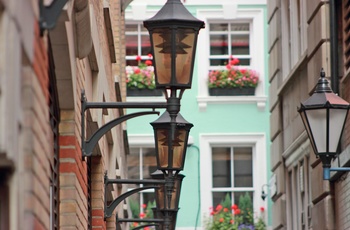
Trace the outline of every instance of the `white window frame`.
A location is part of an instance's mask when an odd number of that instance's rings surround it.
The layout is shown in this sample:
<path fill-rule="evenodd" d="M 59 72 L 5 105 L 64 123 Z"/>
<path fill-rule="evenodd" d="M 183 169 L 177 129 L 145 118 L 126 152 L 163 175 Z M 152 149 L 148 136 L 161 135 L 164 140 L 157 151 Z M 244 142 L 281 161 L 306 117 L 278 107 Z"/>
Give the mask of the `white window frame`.
<path fill-rule="evenodd" d="M 206 9 L 206 10 L 201 9 L 197 11 L 197 18 L 204 21 L 207 24 L 218 21 L 237 22 L 250 22 L 250 53 L 251 57 L 250 68 L 256 70 L 260 76 L 260 81 L 255 93 L 255 96 L 242 96 L 238 97 L 230 96 L 223 96 L 217 97 L 209 96 L 207 83 L 208 73 L 210 69 L 209 56 L 209 47 L 210 45 L 209 32 L 208 28 L 201 30 L 199 34 L 197 47 L 208 47 L 208 49 L 197 49 L 196 62 L 197 60 L 198 90 L 197 100 L 200 111 L 205 111 L 208 103 L 218 104 L 237 103 L 256 103 L 259 109 L 265 109 L 267 101 L 265 79 L 265 64 L 267 61 L 264 54 L 265 46 L 265 36 L 266 31 L 264 29 L 264 11 L 260 8 L 243 9 L 235 7 L 232 5 L 230 10 L 230 14 L 224 13 L 228 10 L 223 8 L 215 10 Z"/>
<path fill-rule="evenodd" d="M 200 158 L 200 168 L 201 208 L 201 217 L 210 216 L 209 209 L 212 205 L 212 194 L 213 190 L 212 175 L 212 147 L 223 146 L 251 146 L 253 151 L 253 187 L 254 191 L 253 196 L 254 213 L 259 214 L 260 212 L 260 207 L 267 207 L 267 201 L 263 201 L 260 196 L 261 196 L 262 186 L 267 183 L 266 155 L 266 135 L 262 133 L 243 134 L 234 133 L 230 134 L 204 134 L 200 135 L 200 147 L 201 151 Z"/>

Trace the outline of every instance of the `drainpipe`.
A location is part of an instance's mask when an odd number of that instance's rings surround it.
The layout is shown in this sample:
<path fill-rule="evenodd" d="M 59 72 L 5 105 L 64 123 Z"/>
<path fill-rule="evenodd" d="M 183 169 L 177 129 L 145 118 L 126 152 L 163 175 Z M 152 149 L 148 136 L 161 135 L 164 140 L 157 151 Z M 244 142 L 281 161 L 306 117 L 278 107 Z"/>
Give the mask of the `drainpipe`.
<path fill-rule="evenodd" d="M 338 62 L 339 64 L 338 55 L 338 26 L 336 18 L 336 8 L 337 6 L 336 1 L 338 0 L 331 0 L 329 1 L 330 21 L 330 49 L 331 77 L 331 87 L 334 93 L 338 95 L 339 93 L 339 79 Z"/>

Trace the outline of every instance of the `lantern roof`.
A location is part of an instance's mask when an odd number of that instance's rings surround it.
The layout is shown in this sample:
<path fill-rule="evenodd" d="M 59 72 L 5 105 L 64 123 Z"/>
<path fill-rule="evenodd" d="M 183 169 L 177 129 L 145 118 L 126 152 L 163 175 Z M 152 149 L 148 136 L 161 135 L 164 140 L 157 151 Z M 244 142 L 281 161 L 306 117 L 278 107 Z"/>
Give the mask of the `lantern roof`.
<path fill-rule="evenodd" d="M 164 6 L 158 11 L 156 15 L 149 19 L 144 21 L 144 24 L 146 28 L 151 24 L 161 24 L 166 23 L 164 24 L 171 23 L 178 23 L 180 26 L 182 22 L 189 23 L 197 24 L 199 28 L 204 28 L 204 22 L 194 17 L 185 7 L 181 2 L 180 0 L 168 0 Z"/>

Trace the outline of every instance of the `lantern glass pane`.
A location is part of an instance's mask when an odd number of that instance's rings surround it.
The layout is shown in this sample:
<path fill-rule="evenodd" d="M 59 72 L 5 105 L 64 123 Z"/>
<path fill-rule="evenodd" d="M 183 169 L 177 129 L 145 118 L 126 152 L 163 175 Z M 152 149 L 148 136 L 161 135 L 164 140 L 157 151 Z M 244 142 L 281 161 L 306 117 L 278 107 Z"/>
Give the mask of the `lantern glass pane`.
<path fill-rule="evenodd" d="M 321 109 L 306 110 L 305 112 L 309 122 L 310 127 L 318 153 L 325 153 L 327 150 L 326 145 L 327 147 L 327 126 L 326 128 L 327 122 L 327 113 L 326 115 L 327 110 L 323 108 Z"/>
<path fill-rule="evenodd" d="M 157 139 L 158 155 L 159 167 L 164 168 L 168 167 L 168 154 L 169 156 L 168 149 L 168 133 L 169 133 L 167 129 L 158 129 L 157 132 Z"/>
<path fill-rule="evenodd" d="M 168 167 L 178 169 L 183 168 L 184 148 L 186 140 L 187 133 L 186 130 L 177 130 L 175 131 L 174 140 L 172 141 L 173 159 L 168 159 L 169 157 L 169 149 L 168 147 L 171 143 L 169 139 L 170 137 L 171 139 L 170 130 L 166 129 L 158 129 L 157 132 L 157 141 L 158 149 L 159 163 L 161 168 L 165 168 Z M 169 165 L 169 160 L 172 161 L 172 165 Z"/>
<path fill-rule="evenodd" d="M 329 152 L 334 153 L 338 152 L 337 151 L 338 144 L 341 136 L 341 132 L 343 131 L 343 128 L 348 110 L 346 109 L 330 109 L 329 112 L 329 139 L 330 137 L 329 144 Z"/>
<path fill-rule="evenodd" d="M 309 139 L 314 151 L 315 151 L 315 154 L 317 154 L 317 149 L 315 145 L 314 139 L 311 131 L 309 127 L 308 119 L 307 119 L 305 111 L 301 111 L 303 112 L 300 112 L 301 117 L 305 128 L 309 137 Z"/>
<path fill-rule="evenodd" d="M 154 57 L 156 69 L 156 79 L 157 83 L 161 85 L 176 84 L 190 84 L 193 53 L 193 50 L 197 32 L 192 29 L 184 29 L 180 28 L 176 30 L 173 30 L 169 28 L 160 28 L 154 30 L 152 36 L 154 52 Z M 172 66 L 172 52 L 176 52 L 175 56 L 176 60 L 174 60 L 176 66 Z M 172 68 L 175 68 L 175 74 L 174 79 L 171 79 Z M 173 38 L 175 38 L 175 45 L 176 46 L 172 47 L 173 42 L 172 41 Z M 176 32 L 176 35 L 173 36 L 171 35 Z"/>

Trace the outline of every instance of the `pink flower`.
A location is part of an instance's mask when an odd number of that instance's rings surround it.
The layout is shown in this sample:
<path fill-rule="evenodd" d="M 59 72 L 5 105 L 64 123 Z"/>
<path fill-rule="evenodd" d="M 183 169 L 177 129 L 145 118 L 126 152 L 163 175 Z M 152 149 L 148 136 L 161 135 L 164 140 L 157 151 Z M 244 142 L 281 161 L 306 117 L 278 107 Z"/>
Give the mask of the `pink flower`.
<path fill-rule="evenodd" d="M 228 209 L 226 208 L 225 207 L 223 211 L 225 212 L 228 212 Z"/>
<path fill-rule="evenodd" d="M 145 213 L 141 213 L 139 214 L 140 218 L 144 218 L 145 217 Z"/>
<path fill-rule="evenodd" d="M 136 60 L 139 61 L 141 61 L 141 56 L 136 56 Z"/>
<path fill-rule="evenodd" d="M 142 208 L 144 209 L 148 206 L 146 204 L 142 204 Z"/>
<path fill-rule="evenodd" d="M 149 53 L 148 56 L 149 58 L 153 58 L 152 54 Z"/>
<path fill-rule="evenodd" d="M 224 222 L 224 218 L 221 218 L 219 219 L 220 223 Z"/>

